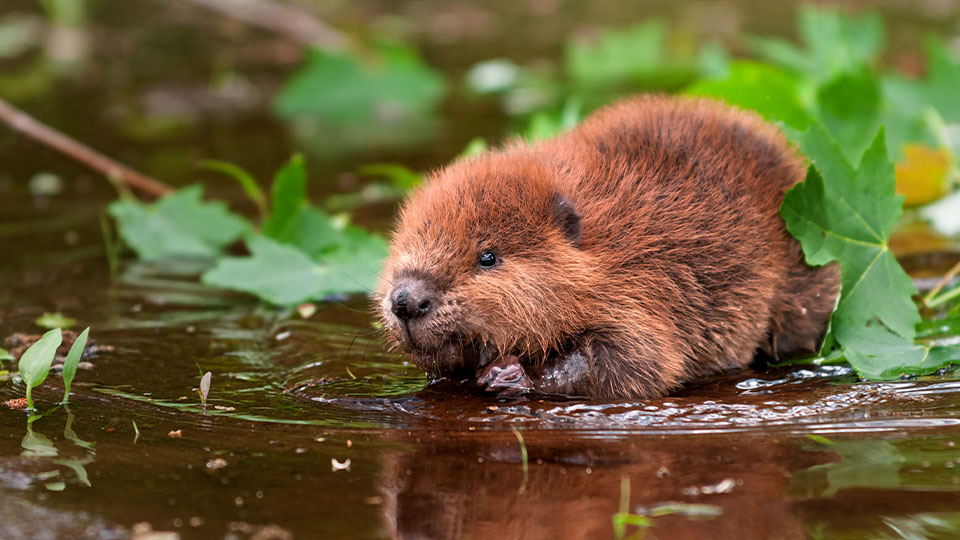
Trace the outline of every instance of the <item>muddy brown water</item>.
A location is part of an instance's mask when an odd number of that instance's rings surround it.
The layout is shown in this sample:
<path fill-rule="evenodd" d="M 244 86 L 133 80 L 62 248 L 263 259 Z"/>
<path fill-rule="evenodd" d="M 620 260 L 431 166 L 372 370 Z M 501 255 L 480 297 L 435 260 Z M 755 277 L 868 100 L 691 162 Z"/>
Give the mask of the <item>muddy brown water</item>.
<path fill-rule="evenodd" d="M 655 538 L 954 538 L 960 534 L 960 381 L 941 377 L 863 384 L 843 365 L 740 372 L 703 383 L 668 398 L 638 402 L 498 400 L 469 393 L 449 383 L 430 384 L 402 356 L 389 352 L 376 337 L 364 298 L 324 303 L 310 319 L 197 285 L 195 260 L 147 264 L 125 259 L 116 276 L 109 273 L 98 223 L 103 207 L 114 195 L 98 177 L 0 130 L 0 340 L 15 332 L 38 333 L 33 321 L 44 312 L 62 312 L 89 326 L 100 350 L 78 374 L 69 408 L 55 406 L 63 391 L 56 372 L 35 393 L 43 416 L 29 423 L 25 412 L 0 406 L 0 538 L 127 538 L 142 525 L 192 538 L 613 538 L 613 516 L 623 509 L 649 518 L 647 529 L 628 527 L 626 533 Z M 133 129 L 150 116 L 144 103 L 193 104 L 191 88 L 205 88 L 212 66 L 231 62 L 268 88 L 290 65 L 249 66 L 238 59 L 254 45 L 276 45 L 271 36 L 219 22 L 205 39 L 197 34 L 208 19 L 189 8 L 162 8 L 159 2 L 103 1 L 94 13 L 96 41 L 90 71 L 20 100 L 21 104 L 84 139 L 176 184 L 196 178 L 191 160 L 210 156 L 239 161 L 264 178 L 296 145 L 256 100 L 238 109 L 182 111 L 188 129 Z M 452 38 L 435 25 L 416 35 L 432 60 L 455 73 L 471 62 L 516 47 L 489 15 L 506 9 L 508 25 L 521 25 L 549 3 L 430 3 L 382 6 L 368 2 L 332 9 L 347 23 L 369 22 L 376 10 L 412 17 L 445 16 L 493 24 L 493 31 Z M 452 122 L 442 143 L 397 154 L 356 155 L 312 162 L 320 193 L 341 189 L 358 161 L 399 160 L 419 168 L 449 160 L 476 131 L 500 132 L 507 120 L 489 115 L 489 108 L 451 100 L 444 113 Z M 549 54 L 574 22 L 609 23 L 617 7 L 601 2 L 568 5 L 559 21 L 531 33 L 533 54 Z M 888 2 L 883 7 L 907 28 L 892 37 L 908 45 L 916 27 L 943 26 L 956 2 L 930 3 L 936 11 L 919 14 L 906 3 Z M 769 26 L 788 32 L 791 9 L 729 4 L 747 31 Z M 699 2 L 654 3 L 643 9 L 713 28 L 715 10 Z M 918 275 L 934 275 L 957 259 L 949 252 L 913 255 L 907 267 Z M 45 169 L 64 178 L 62 191 L 46 196 L 29 192 L 27 179 Z M 202 370 L 213 373 L 209 402 L 203 407 L 195 390 Z M 385 226 L 391 213 L 383 208 L 360 212 L 367 225 Z M 0 402 L 23 396 L 23 385 L 0 380 Z M 213 181 L 214 192 L 234 197 L 235 187 Z M 36 9 L 32 3 L 11 0 L 18 10 Z"/>

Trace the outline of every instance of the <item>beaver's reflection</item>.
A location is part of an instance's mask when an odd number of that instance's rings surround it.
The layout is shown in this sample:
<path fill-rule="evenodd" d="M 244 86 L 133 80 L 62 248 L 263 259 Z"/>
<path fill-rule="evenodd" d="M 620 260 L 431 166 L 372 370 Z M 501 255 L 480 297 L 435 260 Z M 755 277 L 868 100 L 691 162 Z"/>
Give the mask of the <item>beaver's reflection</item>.
<path fill-rule="evenodd" d="M 655 518 L 647 538 L 804 538 L 803 524 L 792 514 L 785 493 L 789 472 L 812 464 L 811 455 L 795 447 L 747 437 L 678 436 L 658 437 L 592 438 L 588 435 L 551 432 L 527 432 L 528 472 L 524 474 L 519 440 L 509 431 L 434 436 L 434 440 L 418 440 L 415 451 L 389 456 L 384 470 L 385 524 L 391 535 L 398 538 L 613 538 L 612 518 L 619 510 L 622 478 L 628 478 L 631 486 L 630 511 L 668 501 L 716 505 L 722 512 L 721 516 L 698 520 L 676 514 Z"/>

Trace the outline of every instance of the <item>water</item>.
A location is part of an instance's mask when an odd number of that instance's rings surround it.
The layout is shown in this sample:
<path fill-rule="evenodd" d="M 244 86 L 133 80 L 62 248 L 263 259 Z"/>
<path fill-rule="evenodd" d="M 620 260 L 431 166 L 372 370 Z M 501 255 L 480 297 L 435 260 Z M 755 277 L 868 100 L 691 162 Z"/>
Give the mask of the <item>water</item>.
<path fill-rule="evenodd" d="M 157 265 L 126 260 L 111 277 L 100 232 L 101 209 L 114 195 L 101 179 L 4 132 L 0 136 L 0 339 L 16 332 L 38 333 L 33 321 L 44 312 L 62 312 L 89 326 L 100 350 L 78 374 L 69 408 L 55 408 L 63 390 L 56 372 L 34 395 L 44 415 L 30 424 L 22 411 L 0 406 L 0 538 L 124 538 L 147 527 L 179 533 L 182 538 L 487 538 L 611 538 L 614 514 L 622 510 L 650 517 L 649 538 L 946 538 L 960 536 L 960 381 L 939 377 L 863 384 L 845 367 L 830 366 L 747 371 L 710 380 L 668 398 L 638 402 L 499 400 L 473 394 L 449 383 L 429 384 L 405 358 L 386 349 L 376 335 L 366 298 L 322 304 L 310 319 L 197 285 L 195 260 Z M 105 35 L 171 47 L 149 69 L 100 47 L 100 76 L 76 79 L 21 103 L 100 148 L 176 184 L 195 179 L 194 157 L 243 158 L 263 179 L 294 149 L 283 128 L 257 103 L 221 113 L 202 112 L 184 122 L 191 128 L 146 134 L 129 104 L 161 90 L 182 99 L 184 87 L 198 87 L 215 56 L 236 53 L 245 42 L 265 43 L 271 37 L 226 23 L 217 40 L 196 37 L 197 12 L 147 3 L 105 2 L 95 16 Z M 446 112 L 452 140 L 410 152 L 314 162 L 317 194 L 339 190 L 337 180 L 363 162 L 394 158 L 423 168 L 450 159 L 471 136 L 471 119 L 490 116 L 453 99 Z M 427 55 L 452 72 L 481 57 L 500 30 L 472 38 L 469 48 L 448 43 L 424 29 Z M 47 197 L 30 194 L 26 180 L 41 169 L 64 177 L 63 191 Z M 957 258 L 946 251 L 912 258 L 908 267 L 918 275 L 932 275 Z M 537 38 L 542 55 L 555 49 L 576 5 Z M 648 7 L 678 20 L 697 19 L 698 3 Z M 386 226 L 391 210 L 377 207 L 359 216 L 369 226 Z M 730 8 L 748 29 L 763 25 L 747 4 Z M 196 391 L 202 371 L 213 372 L 209 401 L 204 408 Z M 23 387 L 0 381 L 0 402 L 23 396 Z M 606 21 L 611 7 L 582 8 L 588 20 Z M 897 36 L 934 18 L 913 12 Z M 290 67 L 275 63 L 257 72 L 268 82 Z M 394 6 L 399 13 L 430 11 L 430 3 Z M 781 30 L 791 28 L 788 7 L 774 14 Z M 234 186 L 213 181 L 213 191 L 236 198 Z M 332 12 L 367 18 L 367 10 L 339 7 Z M 536 1 L 512 16 L 521 21 L 540 5 Z M 499 130 L 507 121 L 494 117 L 480 129 Z M 504 8 L 493 1 L 474 9 L 489 11 Z M 904 4 L 890 3 L 888 12 L 902 13 Z M 451 11 L 475 8 L 451 3 Z"/>

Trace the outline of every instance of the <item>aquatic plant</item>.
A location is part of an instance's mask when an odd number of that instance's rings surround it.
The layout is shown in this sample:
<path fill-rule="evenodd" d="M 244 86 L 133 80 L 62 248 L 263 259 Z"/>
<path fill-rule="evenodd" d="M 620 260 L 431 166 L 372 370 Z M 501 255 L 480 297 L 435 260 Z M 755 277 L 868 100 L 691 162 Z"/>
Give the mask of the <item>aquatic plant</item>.
<path fill-rule="evenodd" d="M 29 410 L 35 410 L 32 398 L 32 389 L 42 384 L 48 375 L 58 347 L 62 342 L 62 331 L 57 328 L 47 332 L 35 343 L 26 350 L 20 358 L 18 365 L 19 374 L 25 384 L 27 405 Z"/>
<path fill-rule="evenodd" d="M 36 410 L 32 398 L 32 390 L 40 385 L 46 380 L 57 351 L 62 342 L 62 331 L 59 327 L 47 332 L 21 355 L 18 364 L 18 372 L 26 388 L 25 396 L 28 409 L 32 411 Z M 64 383 L 64 390 L 63 405 L 68 402 L 72 382 L 75 377 L 79 362 L 85 347 L 90 329 L 86 328 L 75 340 L 64 361 L 62 376 Z"/>
<path fill-rule="evenodd" d="M 62 403 L 66 404 L 69 401 L 70 389 L 86 344 L 89 333 L 89 327 L 78 335 L 64 361 L 62 376 L 64 383 L 64 395 Z"/>

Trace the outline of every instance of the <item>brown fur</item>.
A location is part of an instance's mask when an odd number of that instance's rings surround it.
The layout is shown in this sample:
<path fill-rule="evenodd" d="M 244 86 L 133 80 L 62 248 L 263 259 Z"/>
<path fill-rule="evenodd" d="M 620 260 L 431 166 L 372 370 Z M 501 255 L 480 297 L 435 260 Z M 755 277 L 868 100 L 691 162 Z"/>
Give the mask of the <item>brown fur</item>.
<path fill-rule="evenodd" d="M 778 210 L 786 189 L 804 178 L 805 165 L 779 132 L 756 116 L 707 100 L 647 96 L 626 100 L 597 112 L 569 133 L 529 146 L 519 143 L 459 161 L 435 173 L 403 205 L 378 297 L 387 330 L 429 376 L 470 376 L 491 355 L 515 354 L 534 370 L 576 349 L 589 360 L 588 376 L 565 389 L 597 397 L 654 397 L 671 391 L 686 381 L 750 364 L 758 348 L 781 359 L 814 352 L 824 332 L 839 285 L 835 267 L 812 268 L 805 266 L 799 245 L 786 231 Z M 389 293 L 394 281 L 410 275 L 429 283 L 439 302 L 427 318 L 406 330 L 389 309 Z M 477 258 L 483 250 L 494 250 L 501 262 L 492 270 L 477 268 Z M 579 216 L 579 237 L 572 236 L 567 222 Z"/>

